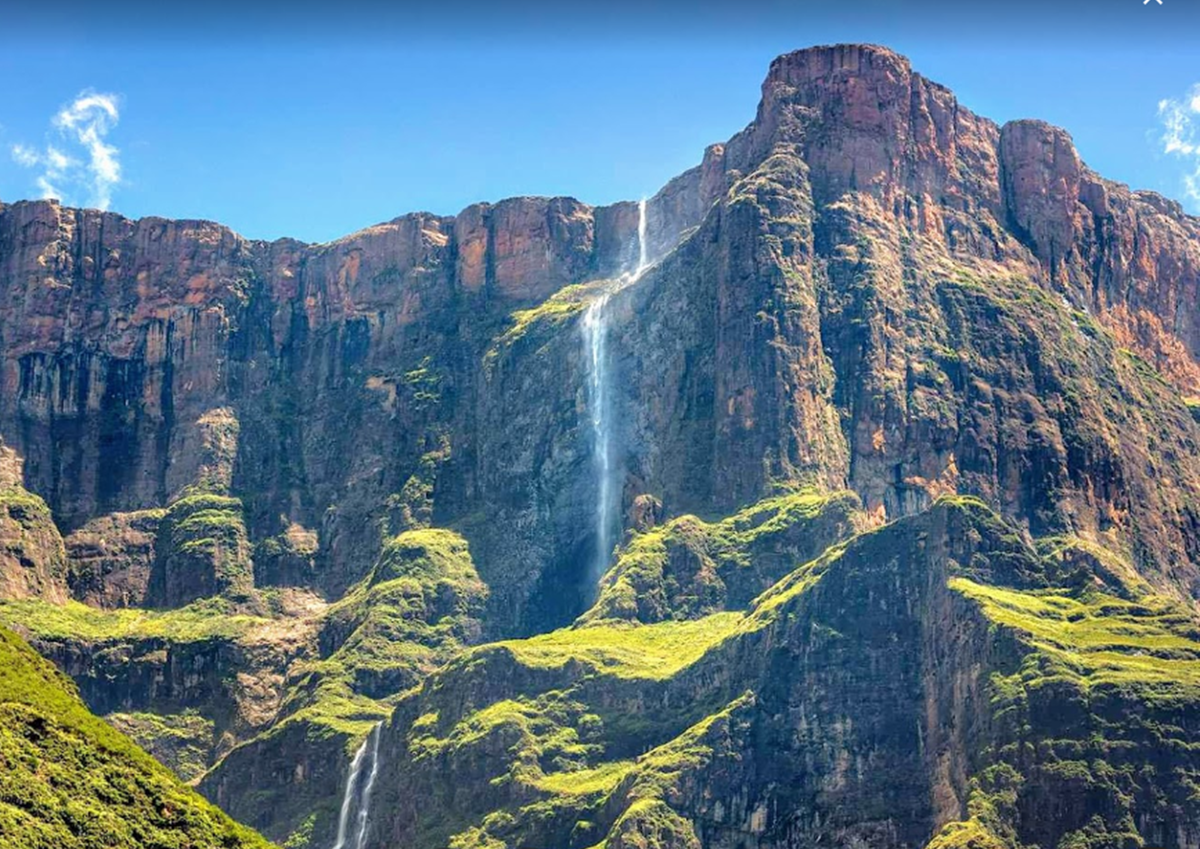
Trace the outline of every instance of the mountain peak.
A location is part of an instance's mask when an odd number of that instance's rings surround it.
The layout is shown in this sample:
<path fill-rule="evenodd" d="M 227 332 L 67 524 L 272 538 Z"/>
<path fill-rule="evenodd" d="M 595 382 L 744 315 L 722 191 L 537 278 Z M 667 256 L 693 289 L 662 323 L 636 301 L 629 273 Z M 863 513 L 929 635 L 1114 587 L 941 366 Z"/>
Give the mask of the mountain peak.
<path fill-rule="evenodd" d="M 784 80 L 791 84 L 795 84 L 802 80 L 812 80 L 841 74 L 862 77 L 911 75 L 911 63 L 906 57 L 884 46 L 864 43 L 843 43 L 839 44 L 812 46 L 780 55 L 772 61 L 766 81 Z"/>

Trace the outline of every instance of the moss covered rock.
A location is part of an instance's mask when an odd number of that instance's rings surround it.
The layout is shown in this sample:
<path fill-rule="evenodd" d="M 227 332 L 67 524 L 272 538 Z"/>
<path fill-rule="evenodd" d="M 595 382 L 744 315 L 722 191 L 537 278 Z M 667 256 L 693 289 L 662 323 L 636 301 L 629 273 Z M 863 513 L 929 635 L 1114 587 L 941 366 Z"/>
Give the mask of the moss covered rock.
<path fill-rule="evenodd" d="M 43 499 L 14 484 L 0 489 L 0 599 L 42 598 L 59 603 L 68 597 L 66 554 L 62 538 Z"/>
<path fill-rule="evenodd" d="M 1195 769 L 1200 693 L 1193 682 L 1200 645 L 1196 618 L 1175 601 L 1132 586 L 1110 593 L 1062 568 L 1061 542 L 1039 548 L 975 498 L 943 498 L 923 513 L 836 544 L 781 578 L 744 610 L 648 625 L 601 619 L 526 640 L 480 646 L 440 670 L 400 700 L 382 750 L 385 775 L 373 845 L 562 846 L 727 846 L 753 835 L 762 846 L 849 840 L 884 846 L 999 847 L 1085 845 L 1115 849 L 1139 842 L 1171 845 L 1168 835 L 1190 835 L 1200 810 L 1189 789 Z"/>
<path fill-rule="evenodd" d="M 249 596 L 253 586 L 252 548 L 247 533 L 240 499 L 208 492 L 197 492 L 173 501 L 162 517 L 156 545 L 156 562 L 149 594 L 149 603 L 156 606 L 179 607 L 195 600 L 220 595 L 244 598 Z"/>
<path fill-rule="evenodd" d="M 752 599 L 795 568 L 865 525 L 854 493 L 823 494 L 809 491 L 779 496 L 758 503 L 730 517 L 710 523 L 689 515 L 634 535 L 620 552 L 614 566 L 601 580 L 599 598 L 585 619 L 626 618 L 646 622 L 701 616 L 721 610 L 744 609 Z"/>

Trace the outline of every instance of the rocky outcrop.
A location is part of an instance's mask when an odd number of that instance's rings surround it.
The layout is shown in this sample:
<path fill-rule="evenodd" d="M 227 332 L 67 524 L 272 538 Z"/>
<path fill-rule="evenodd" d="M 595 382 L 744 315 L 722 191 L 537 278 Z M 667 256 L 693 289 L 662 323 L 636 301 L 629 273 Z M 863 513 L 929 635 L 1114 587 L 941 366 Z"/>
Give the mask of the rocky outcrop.
<path fill-rule="evenodd" d="M 64 539 L 69 565 L 68 583 L 72 597 L 91 606 L 109 608 L 145 606 L 149 600 L 149 589 L 156 556 L 155 545 L 164 510 L 152 509 L 137 512 L 109 514 L 90 521 Z"/>
<path fill-rule="evenodd" d="M 612 846 L 640 838 L 664 846 L 790 847 L 842 841 L 891 847 L 922 846 L 936 838 L 957 846 L 1054 846 L 1088 838 L 1089 845 L 1114 847 L 1142 839 L 1181 849 L 1195 845 L 1196 804 L 1185 776 L 1194 768 L 1195 708 L 1200 691 L 1192 666 L 1200 646 L 1187 609 L 1142 595 L 1132 604 L 1080 585 L 1051 585 L 1054 565 L 976 500 L 943 498 L 927 511 L 839 545 L 785 577 L 739 613 L 644 626 L 595 622 L 531 639 L 481 647 L 438 672 L 401 701 L 387 731 L 371 845 Z M 1145 656 L 1146 640 L 1173 649 Z"/>
<path fill-rule="evenodd" d="M 22 487 L 22 463 L 16 452 L 0 443 L 0 598 L 17 599 L 38 598 L 59 604 L 67 598 L 67 573 L 66 554 L 62 538 L 43 499 Z"/>
<path fill-rule="evenodd" d="M 0 761 L 4 766 L 0 792 L 5 812 L 0 819 L 0 843 L 6 846 L 93 846 L 99 849 L 140 846 L 219 846 L 231 849 L 267 849 L 271 845 L 215 808 L 116 730 L 89 713 L 68 680 L 8 629 L 0 629 L 0 720 L 5 731 L 0 739 Z"/>
<path fill-rule="evenodd" d="M 316 649 L 286 668 L 288 691 L 270 724 L 225 755 L 200 781 L 200 790 L 240 820 L 275 836 L 306 832 L 311 846 L 333 844 L 337 820 L 337 805 L 350 765 L 346 755 L 388 714 L 391 698 L 417 685 L 429 673 L 479 639 L 487 589 L 476 572 L 467 543 L 461 536 L 443 529 L 427 528 L 405 531 L 390 539 L 369 575 L 321 616 Z"/>

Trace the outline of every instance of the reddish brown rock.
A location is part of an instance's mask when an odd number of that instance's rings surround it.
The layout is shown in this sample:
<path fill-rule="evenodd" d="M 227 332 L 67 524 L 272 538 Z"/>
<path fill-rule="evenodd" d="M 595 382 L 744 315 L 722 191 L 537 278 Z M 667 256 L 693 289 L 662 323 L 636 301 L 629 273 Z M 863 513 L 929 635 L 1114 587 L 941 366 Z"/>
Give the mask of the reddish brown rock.
<path fill-rule="evenodd" d="M 116 513 L 97 518 L 70 534 L 64 541 L 70 565 L 69 583 L 72 597 L 89 605 L 104 608 L 138 607 L 146 604 L 155 558 L 156 537 L 163 512 L 159 510 L 147 510 L 131 513 Z"/>
<path fill-rule="evenodd" d="M 976 492 L 1034 529 L 1062 528 L 1141 539 L 1147 567 L 1179 575 L 1194 572 L 1184 541 L 1200 473 L 1179 475 L 1179 491 L 1130 500 L 1126 494 L 1164 443 L 1184 458 L 1191 435 L 1167 391 L 1144 396 L 1133 421 L 1117 421 L 1117 394 L 1070 383 L 1083 354 L 1104 365 L 1099 383 L 1137 394 L 1132 371 L 1112 353 L 1127 348 L 1159 371 L 1181 397 L 1198 392 L 1200 229 L 1171 202 L 1104 181 L 1083 166 L 1065 133 L 1037 122 L 1014 122 L 1001 131 L 884 47 L 842 45 L 788 53 L 771 64 L 755 121 L 647 201 L 648 252 L 660 265 L 614 303 L 613 366 L 622 386 L 623 467 L 637 486 L 618 489 L 661 499 L 665 515 L 743 505 L 782 482 L 855 489 L 877 520 L 906 514 L 946 491 Z M 317 553 L 260 570 L 262 581 L 310 580 L 336 594 L 372 563 L 391 504 L 416 480 L 429 494 L 426 521 L 443 523 L 498 510 L 503 534 L 480 526 L 472 543 L 506 629 L 553 596 L 590 544 L 592 492 L 582 358 L 571 318 L 535 329 L 498 359 L 489 355 L 514 310 L 532 307 L 562 287 L 628 271 L 637 253 L 637 204 L 594 209 L 572 199 L 517 198 L 470 207 L 454 218 L 414 213 L 323 245 L 251 242 L 213 223 L 128 219 L 44 202 L 6 204 L 0 215 L 0 431 L 25 460 L 24 485 L 44 497 L 67 532 L 105 514 L 160 507 L 212 475 L 244 502 L 248 546 L 278 538 L 295 524 L 317 535 Z M 241 428 L 231 457 L 214 461 L 211 415 L 227 409 Z M 1020 344 L 971 329 L 1003 321 L 1026 328 Z M 1092 349 L 1076 341 L 1055 352 L 1056 335 L 1086 332 L 1093 321 L 1101 338 Z M 1037 290 L 1063 311 L 1014 311 L 1017 300 Z"/>

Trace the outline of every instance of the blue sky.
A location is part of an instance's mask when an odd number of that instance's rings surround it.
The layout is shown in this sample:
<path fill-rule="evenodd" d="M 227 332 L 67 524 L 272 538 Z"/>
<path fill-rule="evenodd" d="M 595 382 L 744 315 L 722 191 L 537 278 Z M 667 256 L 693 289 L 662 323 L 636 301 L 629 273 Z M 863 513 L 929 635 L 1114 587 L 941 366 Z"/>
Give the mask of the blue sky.
<path fill-rule="evenodd" d="M 37 197 L 50 187 L 74 204 L 102 204 L 129 216 L 197 217 L 218 220 L 253 238 L 295 237 L 320 242 L 415 209 L 453 214 L 469 203 L 520 194 L 568 194 L 596 204 L 651 194 L 672 176 L 697 162 L 705 144 L 726 139 L 752 119 L 768 62 L 782 52 L 822 42 L 882 42 L 908 55 L 918 71 L 953 88 L 966 107 L 997 120 L 1036 116 L 1068 128 L 1089 165 L 1108 177 L 1165 193 L 1200 213 L 1185 181 L 1200 166 L 1200 153 L 1192 142 L 1193 88 L 1200 80 L 1200 47 L 1188 43 L 1197 0 L 1188 0 L 1187 18 L 1176 0 L 1157 7 L 1130 0 L 1078 19 L 1037 13 L 956 18 L 949 4 L 901 15 L 895 3 L 854 9 L 841 3 L 820 14 L 801 14 L 796 5 L 736 6 L 676 8 L 657 15 L 631 4 L 609 10 L 625 14 L 546 24 L 532 8 L 504 20 L 477 15 L 473 25 L 452 26 L 424 17 L 383 16 L 375 25 L 348 5 L 341 16 L 331 11 L 302 28 L 279 27 L 269 15 L 241 20 L 235 36 L 218 24 L 185 38 L 166 29 L 67 27 L 47 38 L 44 21 L 0 32 L 0 200 Z M 1174 147 L 1165 152 L 1163 118 L 1175 119 Z"/>

